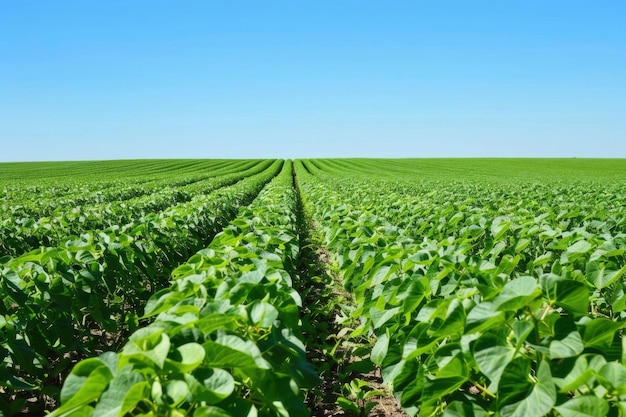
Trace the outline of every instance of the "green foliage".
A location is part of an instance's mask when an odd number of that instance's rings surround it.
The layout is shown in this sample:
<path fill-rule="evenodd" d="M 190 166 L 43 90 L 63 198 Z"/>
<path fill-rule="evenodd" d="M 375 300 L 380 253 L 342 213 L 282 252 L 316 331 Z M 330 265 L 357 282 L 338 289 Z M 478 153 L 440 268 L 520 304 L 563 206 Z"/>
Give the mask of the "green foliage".
<path fill-rule="evenodd" d="M 90 415 L 135 415 L 173 416 L 184 415 L 224 415 L 302 416 L 308 414 L 301 391 L 317 384 L 318 378 L 311 365 L 306 361 L 304 345 L 298 336 L 301 299 L 292 286 L 299 249 L 295 213 L 295 194 L 291 182 L 291 165 L 287 164 L 280 175 L 267 186 L 249 207 L 242 208 L 237 217 L 205 248 L 174 270 L 170 287 L 155 293 L 146 305 L 144 319 L 154 319 L 151 323 L 135 331 L 117 354 L 108 353 L 96 359 L 88 359 L 75 366 L 63 387 L 62 404 L 51 416 Z M 90 388 L 91 380 L 102 381 L 101 373 L 108 378 L 103 387 L 96 386 L 86 398 L 80 391 Z M 89 363 L 93 372 L 83 372 Z"/>
<path fill-rule="evenodd" d="M 204 246 L 236 213 L 238 207 L 252 200 L 260 190 L 279 170 L 282 162 L 275 162 L 265 170 L 238 183 L 206 195 L 199 194 L 189 203 L 179 204 L 157 213 L 151 213 L 124 226 L 84 232 L 79 236 L 68 236 L 60 246 L 42 247 L 14 258 L 5 257 L 0 268 L 0 304 L 2 335 L 0 342 L 0 386 L 7 388 L 2 395 L 10 403 L 12 396 L 28 391 L 58 399 L 58 386 L 77 359 L 94 356 L 105 347 L 116 348 L 123 343 L 127 334 L 139 326 L 139 316 L 146 302 L 155 291 L 166 286 L 169 272 L 192 253 L 192 249 Z"/>
<path fill-rule="evenodd" d="M 346 327 L 335 336 L 306 322 L 303 309 L 297 265 L 300 252 L 292 162 L 274 161 L 169 161 L 89 163 L 1 165 L 0 191 L 0 412 L 11 416 L 28 406 L 29 395 L 52 396 L 62 402 L 51 416 L 298 416 L 310 414 L 304 405 L 305 392 L 319 382 L 318 372 L 327 373 L 324 363 L 316 370 L 305 358 L 306 337 L 317 331 L 329 338 L 320 350 L 333 355 L 345 336 L 353 340 L 365 362 L 379 366 L 386 383 L 410 416 L 626 416 L 626 230 L 624 161 L 554 160 L 296 160 L 295 177 L 305 211 L 355 305 L 340 299 L 310 305 L 306 308 L 342 308 L 337 320 Z M 359 366 L 351 363 L 341 377 L 343 392 L 337 402 L 346 412 L 367 416 L 380 393 L 360 378 L 349 379 Z"/>
<path fill-rule="evenodd" d="M 491 180 L 488 176 L 464 181 L 433 179 L 418 181 L 411 173 L 410 161 L 389 162 L 391 175 L 375 161 L 358 160 L 352 165 L 330 160 L 296 160 L 297 177 L 310 216 L 320 225 L 324 240 L 342 277 L 346 289 L 351 290 L 357 306 L 350 316 L 359 323 L 351 336 L 372 338 L 371 359 L 382 368 L 383 376 L 409 414 L 422 416 L 439 415 L 462 416 L 623 415 L 626 356 L 622 333 L 626 324 L 623 275 L 626 268 L 623 199 L 626 194 L 623 181 L 615 184 L 586 183 L 524 182 Z M 392 170 L 396 168 L 405 172 L 404 176 Z M 594 186 L 593 198 L 587 191 Z"/>

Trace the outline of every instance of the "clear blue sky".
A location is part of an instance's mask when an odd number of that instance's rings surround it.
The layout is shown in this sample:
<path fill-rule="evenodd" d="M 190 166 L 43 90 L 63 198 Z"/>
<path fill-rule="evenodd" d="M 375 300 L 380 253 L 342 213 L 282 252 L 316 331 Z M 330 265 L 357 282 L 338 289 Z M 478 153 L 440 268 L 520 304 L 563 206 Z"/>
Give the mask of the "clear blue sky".
<path fill-rule="evenodd" d="M 66 1 L 0 0 L 0 161 L 204 157 L 308 157 L 377 156 L 394 157 L 499 156 L 626 157 L 626 1 L 339 1 L 145 1 Z"/>

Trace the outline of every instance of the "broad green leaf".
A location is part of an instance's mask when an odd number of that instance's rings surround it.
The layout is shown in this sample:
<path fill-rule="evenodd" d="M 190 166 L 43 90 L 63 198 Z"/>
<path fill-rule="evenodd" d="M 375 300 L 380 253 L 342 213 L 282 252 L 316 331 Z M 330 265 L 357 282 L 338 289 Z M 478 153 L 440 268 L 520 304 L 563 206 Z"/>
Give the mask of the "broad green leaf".
<path fill-rule="evenodd" d="M 235 382 L 232 375 L 223 369 L 215 368 L 207 370 L 203 370 L 197 375 L 201 383 L 201 387 L 197 395 L 197 400 L 205 401 L 209 404 L 216 404 L 227 397 L 232 394 L 235 388 Z"/>
<path fill-rule="evenodd" d="M 424 298 L 425 294 L 425 290 L 424 286 L 418 278 L 413 278 L 409 278 L 411 281 L 407 289 L 402 293 L 398 295 L 398 299 L 403 301 L 401 307 L 403 313 L 410 313 L 414 311 L 420 304 Z"/>
<path fill-rule="evenodd" d="M 513 417 L 542 416 L 548 413 L 556 403 L 556 390 L 552 378 L 549 365 L 545 360 L 539 366 L 536 377 L 538 382 L 533 384 L 530 392 L 527 397 L 515 403 L 505 405 L 500 407 L 500 415 L 503 417 Z M 500 387 L 501 392 L 505 387 L 502 383 L 511 375 L 507 375 L 508 367 L 501 380 Z M 506 390 L 511 388 L 515 385 L 507 383 Z M 525 375 L 526 379 L 529 376 Z"/>
<path fill-rule="evenodd" d="M 516 339 L 516 343 L 515 350 L 519 351 L 530 334 L 531 334 L 535 327 L 533 323 L 529 321 L 515 321 L 512 326 L 514 335 Z"/>
<path fill-rule="evenodd" d="M 163 394 L 162 401 L 170 407 L 173 408 L 177 407 L 180 404 L 186 399 L 190 392 L 189 386 L 182 380 L 173 380 L 166 382 L 163 386 Z"/>
<path fill-rule="evenodd" d="M 502 329 L 495 329 L 484 334 L 476 341 L 472 345 L 473 357 L 480 370 L 490 381 L 489 389 L 493 392 L 497 392 L 501 375 L 505 368 L 513 358 L 515 354 L 515 349 L 507 345 L 507 339 L 508 329 L 504 328 Z"/>
<path fill-rule="evenodd" d="M 613 311 L 616 313 L 622 312 L 622 311 L 626 310 L 626 293 L 625 291 L 618 299 L 613 302 L 612 307 Z"/>
<path fill-rule="evenodd" d="M 582 385 L 587 384 L 591 385 L 595 382 L 594 369 L 588 364 L 588 355 L 583 355 L 576 359 L 573 367 L 565 377 L 561 378 L 553 378 L 561 393 L 565 393 L 572 392 L 580 388 Z"/>
<path fill-rule="evenodd" d="M 496 325 L 500 325 L 504 320 L 504 314 L 502 311 L 498 311 L 497 306 L 492 302 L 481 302 L 474 306 L 467 315 L 466 322 L 465 334 L 484 331 L 484 330 Z"/>
<path fill-rule="evenodd" d="M 592 249 L 592 245 L 589 242 L 582 240 L 576 242 L 570 246 L 566 249 L 566 253 L 568 261 L 572 262 L 579 258 L 588 252 Z"/>
<path fill-rule="evenodd" d="M 75 365 L 72 371 L 65 381 L 61 393 L 61 399 L 62 405 L 55 411 L 56 415 L 60 415 L 89 404 L 99 398 L 108 385 L 113 376 L 108 367 L 99 358 L 90 358 L 82 361 Z"/>
<path fill-rule="evenodd" d="M 440 339 L 437 335 L 433 336 L 430 335 L 430 325 L 427 323 L 418 323 L 410 332 L 403 346 L 403 359 L 407 360 L 418 356 L 422 354 L 433 350 L 437 343 Z"/>
<path fill-rule="evenodd" d="M 275 307 L 268 303 L 263 301 L 253 303 L 250 315 L 251 319 L 255 326 L 262 327 L 269 327 L 273 325 L 274 321 L 278 318 L 279 314 L 278 310 Z"/>
<path fill-rule="evenodd" d="M 441 368 L 436 371 L 434 378 L 427 378 L 424 384 L 423 393 L 424 397 L 428 399 L 427 401 L 440 399 L 444 396 L 452 393 L 458 390 L 469 378 L 469 370 L 460 353 L 448 359 L 450 360 Z"/>
<path fill-rule="evenodd" d="M 511 223 L 509 219 L 505 217 L 498 217 L 493 220 L 491 227 L 491 234 L 496 242 L 511 228 Z"/>
<path fill-rule="evenodd" d="M 587 314 L 589 309 L 589 291 L 583 283 L 552 274 L 546 274 L 541 276 L 540 280 L 544 297 L 548 300 L 550 304 L 555 304 L 575 314 Z"/>
<path fill-rule="evenodd" d="M 183 294 L 179 292 L 173 291 L 169 288 L 166 288 L 154 293 L 146 303 L 144 316 L 140 318 L 146 318 L 151 317 L 168 309 L 175 305 L 182 300 Z"/>
<path fill-rule="evenodd" d="M 353 401 L 345 397 L 338 397 L 336 401 L 336 404 L 340 406 L 342 410 L 346 412 L 355 414 L 355 415 L 360 413 L 360 409 L 358 405 Z"/>
<path fill-rule="evenodd" d="M 626 326 L 626 323 L 613 321 L 603 318 L 595 318 L 590 320 L 586 318 L 583 320 L 579 320 L 583 327 L 583 342 L 586 347 L 591 347 L 601 349 L 605 349 L 610 347 L 618 331 Z"/>
<path fill-rule="evenodd" d="M 504 255 L 498 264 L 497 269 L 495 273 L 498 275 L 503 274 L 509 277 L 521 259 L 519 255 L 514 257 L 507 254 L 508 255 Z"/>
<path fill-rule="evenodd" d="M 536 279 L 529 276 L 525 276 L 509 281 L 504 287 L 502 291 L 493 301 L 494 305 L 497 306 L 497 310 L 504 311 L 515 311 L 526 306 L 538 297 L 541 293 Z"/>
<path fill-rule="evenodd" d="M 555 325 L 556 331 L 554 338 L 549 342 L 549 353 L 550 359 L 560 359 L 577 356 L 581 354 L 584 348 L 583 342 L 581 336 L 571 318 L 566 316 L 562 316 L 557 321 Z"/>
<path fill-rule="evenodd" d="M 606 400 L 592 395 L 585 395 L 572 398 L 563 404 L 554 408 L 564 417 L 607 417 L 609 410 L 609 405 Z"/>
<path fill-rule="evenodd" d="M 453 298 L 445 312 L 443 319 L 437 318 L 432 321 L 431 326 L 428 332 L 429 335 L 440 339 L 460 333 L 465 325 L 466 317 L 465 310 L 463 305 L 459 299 Z"/>
<path fill-rule="evenodd" d="M 202 362 L 205 356 L 205 351 L 201 344 L 191 342 L 193 343 L 188 343 L 181 346 L 177 347 L 171 358 L 167 358 L 166 361 L 167 367 L 174 372 L 185 373 L 190 372 L 197 368 Z"/>
<path fill-rule="evenodd" d="M 162 369 L 169 352 L 170 346 L 170 341 L 169 336 L 160 329 L 147 327 L 140 329 L 132 335 L 122 351 L 120 355 L 120 368 L 132 362 L 137 367 L 140 362 L 144 366 L 148 366 L 155 365 Z"/>
<path fill-rule="evenodd" d="M 372 347 L 371 359 L 374 364 L 381 366 L 384 359 L 387 354 L 389 346 L 389 335 L 388 330 L 378 338 L 373 348 Z"/>
<path fill-rule="evenodd" d="M 114 417 L 123 416 L 137 405 L 141 401 L 146 398 L 149 388 L 147 381 L 146 382 L 140 373 L 124 372 L 112 379 L 107 389 L 98 401 L 94 410 L 93 417 Z"/>
<path fill-rule="evenodd" d="M 381 327 L 391 319 L 397 315 L 400 310 L 400 306 L 392 308 L 381 310 L 374 308 L 370 309 L 369 313 L 371 318 L 374 329 L 378 329 Z"/>
<path fill-rule="evenodd" d="M 194 327 L 197 328 L 205 334 L 209 334 L 213 333 L 218 330 L 230 329 L 236 327 L 236 323 L 238 318 L 235 314 L 218 313 L 213 313 L 203 317 L 194 324 Z"/>
<path fill-rule="evenodd" d="M 453 401 L 447 406 L 443 412 L 442 417 L 487 417 L 488 413 L 477 404 L 472 401 L 468 398 L 467 400 L 463 401 L 458 401 L 460 400 Z"/>
<path fill-rule="evenodd" d="M 232 413 L 229 413 L 221 408 L 213 406 L 204 406 L 197 408 L 192 417 L 233 417 Z"/>
<path fill-rule="evenodd" d="M 394 379 L 393 381 L 395 390 L 400 396 L 403 408 L 416 404 L 422 396 L 426 379 L 423 366 L 419 364 L 417 360 L 413 359 L 414 360 L 404 361 L 400 371 Z"/>
<path fill-rule="evenodd" d="M 600 382 L 609 389 L 610 395 L 622 396 L 626 395 L 626 367 L 620 363 L 616 362 L 609 362 L 604 365 L 597 374 L 597 377 Z"/>
<path fill-rule="evenodd" d="M 531 366 L 530 360 L 524 357 L 517 357 L 508 363 L 502 373 L 499 385 L 498 398 L 497 398 L 499 408 L 522 400 L 528 396 L 532 390 L 533 386 L 529 378 Z"/>
<path fill-rule="evenodd" d="M 253 369 L 257 368 L 262 369 L 269 369 L 269 365 L 263 358 L 259 349 L 254 343 L 248 340 L 244 340 L 236 336 L 230 335 L 220 334 L 216 341 L 208 341 L 203 344 L 206 352 L 205 362 L 208 366 L 216 368 L 240 368 L 244 369 L 248 368 Z"/>
<path fill-rule="evenodd" d="M 587 280 L 593 284 L 596 288 L 601 289 L 605 288 L 616 282 L 626 271 L 626 264 L 618 270 L 608 270 L 601 266 L 600 262 L 588 262 L 586 266 L 586 274 Z"/>

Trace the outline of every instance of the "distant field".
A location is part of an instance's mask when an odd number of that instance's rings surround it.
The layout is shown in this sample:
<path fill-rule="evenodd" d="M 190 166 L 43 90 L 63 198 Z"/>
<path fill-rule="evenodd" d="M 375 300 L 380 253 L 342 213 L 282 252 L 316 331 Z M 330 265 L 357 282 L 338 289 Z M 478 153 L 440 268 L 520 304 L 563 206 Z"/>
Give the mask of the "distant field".
<path fill-rule="evenodd" d="M 487 178 L 532 180 L 569 180 L 573 179 L 588 180 L 601 180 L 608 179 L 623 180 L 626 176 L 626 159 L 584 159 L 572 158 L 568 159 L 508 158 L 457 158 L 439 159 L 435 158 L 421 159 L 319 159 L 320 162 L 332 164 L 333 169 L 341 168 L 356 173 L 381 175 L 391 178 L 395 176 L 415 179 L 417 177 L 455 179 L 472 178 L 476 179 Z M 197 172 L 204 172 L 218 166 L 236 162 L 241 160 L 164 160 L 73 161 L 65 162 L 34 162 L 0 163 L 0 180 L 27 179 L 41 180 L 78 176 L 90 179 L 102 179 L 108 176 L 119 177 L 182 174 Z"/>
<path fill-rule="evenodd" d="M 0 163 L 0 415 L 41 415 L 49 409 L 53 416 L 246 416 L 366 415 L 531 416 L 597 417 L 626 415 L 626 159 L 331 159 L 259 160 L 154 160 Z"/>
<path fill-rule="evenodd" d="M 368 174 L 381 175 L 389 178 L 400 177 L 410 179 L 426 178 L 431 179 L 462 179 L 533 180 L 539 181 L 562 180 L 623 180 L 626 176 L 626 159 L 540 159 L 510 158 L 462 158 L 440 159 L 322 159 L 318 161 L 328 164 L 334 168 L 342 166 L 344 170 L 362 174 Z"/>

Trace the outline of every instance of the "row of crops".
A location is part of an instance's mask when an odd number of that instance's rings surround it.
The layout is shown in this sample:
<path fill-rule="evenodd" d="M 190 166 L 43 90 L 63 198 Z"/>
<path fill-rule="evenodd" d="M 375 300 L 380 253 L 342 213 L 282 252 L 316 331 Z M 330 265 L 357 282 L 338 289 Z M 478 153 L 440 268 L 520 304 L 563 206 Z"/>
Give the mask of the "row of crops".
<path fill-rule="evenodd" d="M 191 161 L 118 161 L 98 164 L 82 178 L 75 176 L 82 163 L 38 167 L 49 176 L 40 182 L 32 173 L 35 165 L 6 164 L 0 184 L 2 217 L 0 227 L 0 409 L 4 415 L 49 410 L 56 416 L 304 416 L 316 395 L 333 396 L 346 413 L 367 415 L 379 393 L 357 369 L 342 375 L 334 393 L 317 393 L 313 388 L 330 375 L 319 354 L 307 355 L 311 348 L 333 359 L 340 344 L 352 352 L 344 360 L 379 368 L 385 385 L 409 416 L 626 416 L 626 180 L 626 164 L 618 160 L 393 160 Z M 325 283 L 349 295 L 339 301 L 302 300 L 321 279 L 310 272 L 302 252 L 316 250 L 331 280 Z M 335 334 L 317 339 L 309 310 L 336 306 Z M 304 236 L 315 235 L 316 247 L 304 246 Z"/>
<path fill-rule="evenodd" d="M 3 242 L 13 237 L 17 247 L 23 247 L 27 250 L 20 254 L 15 248 L 7 249 L 0 258 L 2 279 L 1 284 L 0 351 L 3 357 L 0 378 L 3 392 L 0 401 L 1 408 L 7 416 L 24 408 L 33 400 L 40 405 L 59 398 L 61 383 L 78 360 L 95 356 L 106 349 L 116 349 L 124 343 L 129 333 L 141 326 L 145 304 L 150 296 L 168 285 L 171 271 L 211 241 L 236 214 L 239 208 L 250 203 L 260 191 L 281 169 L 283 161 L 255 161 L 250 169 L 242 170 L 236 161 L 228 171 L 207 171 L 212 174 L 190 198 L 155 211 L 137 211 L 123 199 L 111 203 L 117 210 L 104 210 L 97 201 L 89 205 L 56 210 L 55 216 L 32 220 L 38 224 L 56 224 L 52 232 L 46 235 L 45 228 L 33 228 L 27 237 L 41 237 L 35 249 L 29 246 L 30 240 L 21 238 L 25 235 L 9 227 L 3 228 Z M 33 204 L 36 199 L 25 192 L 21 205 Z M 76 221 L 71 217 L 75 211 L 91 215 Z M 20 225 L 15 217 L 3 216 L 7 224 Z M 110 218 L 123 218 L 128 222 L 109 225 Z M 78 193 L 91 184 L 97 189 L 101 182 L 79 186 Z M 157 191 L 151 195 L 155 202 L 161 198 Z M 170 178 L 172 182 L 182 180 L 178 176 Z M 84 223 L 95 227 L 80 227 Z M 44 240 L 49 246 L 40 245 Z"/>
<path fill-rule="evenodd" d="M 622 336 L 626 321 L 625 273 L 626 269 L 626 189 L 624 181 L 610 183 L 565 181 L 525 182 L 493 180 L 444 180 L 436 176 L 421 180 L 390 181 L 356 175 L 342 161 L 298 161 L 296 172 L 308 206 L 323 234 L 323 242 L 332 253 L 337 271 L 356 302 L 350 312 L 351 337 L 375 340 L 371 350 L 371 360 L 382 368 L 383 376 L 409 414 L 469 416 L 528 416 L 532 415 L 593 416 L 626 415 L 626 344 Z M 379 169 L 371 162 L 368 170 L 375 175 Z"/>

